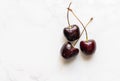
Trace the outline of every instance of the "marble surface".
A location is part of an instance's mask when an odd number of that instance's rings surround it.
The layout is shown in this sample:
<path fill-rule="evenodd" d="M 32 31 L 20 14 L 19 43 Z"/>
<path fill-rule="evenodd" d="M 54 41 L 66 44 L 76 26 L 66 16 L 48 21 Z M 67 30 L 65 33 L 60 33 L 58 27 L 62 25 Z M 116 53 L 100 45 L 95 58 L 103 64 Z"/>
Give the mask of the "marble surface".
<path fill-rule="evenodd" d="M 67 27 L 66 14 L 66 9 L 70 1 L 68 0 L 0 0 L 0 81 L 120 81 L 120 43 L 119 44 L 120 38 L 119 39 L 120 31 L 120 1 L 118 0 L 71 0 L 73 3 L 71 7 L 76 13 L 85 25 L 91 17 L 94 17 L 94 21 L 88 26 L 87 31 L 88 29 L 89 38 L 96 40 L 97 44 L 97 49 L 95 53 L 92 58 L 86 59 L 81 53 L 75 58 L 68 61 L 64 60 L 60 55 L 60 49 L 63 44 L 66 40 L 63 35 L 62 31 L 64 27 Z M 81 25 L 75 19 L 71 14 L 70 20 L 71 24 L 75 23 L 79 25 L 82 31 Z M 79 41 L 86 38 L 84 34 Z M 75 46 L 79 48 L 79 42 Z"/>

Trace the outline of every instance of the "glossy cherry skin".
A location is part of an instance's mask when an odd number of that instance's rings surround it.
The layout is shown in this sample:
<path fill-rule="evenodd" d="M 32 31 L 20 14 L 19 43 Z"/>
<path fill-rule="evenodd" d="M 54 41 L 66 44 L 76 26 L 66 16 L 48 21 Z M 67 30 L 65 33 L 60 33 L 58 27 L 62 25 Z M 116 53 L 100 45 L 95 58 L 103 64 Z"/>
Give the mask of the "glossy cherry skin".
<path fill-rule="evenodd" d="M 61 50 L 61 54 L 63 58 L 67 59 L 77 55 L 79 52 L 80 51 L 76 48 L 74 48 L 70 42 L 66 42 L 62 47 Z"/>
<path fill-rule="evenodd" d="M 78 26 L 76 25 L 71 25 L 71 29 L 70 27 L 63 28 L 65 29 L 63 31 L 64 35 L 68 41 L 74 41 L 78 39 L 79 39 L 80 35 L 80 30 Z"/>
<path fill-rule="evenodd" d="M 81 41 L 80 44 L 80 48 L 82 52 L 86 55 L 91 55 L 95 52 L 96 48 L 96 44 L 95 40 L 89 40 L 87 41 Z"/>

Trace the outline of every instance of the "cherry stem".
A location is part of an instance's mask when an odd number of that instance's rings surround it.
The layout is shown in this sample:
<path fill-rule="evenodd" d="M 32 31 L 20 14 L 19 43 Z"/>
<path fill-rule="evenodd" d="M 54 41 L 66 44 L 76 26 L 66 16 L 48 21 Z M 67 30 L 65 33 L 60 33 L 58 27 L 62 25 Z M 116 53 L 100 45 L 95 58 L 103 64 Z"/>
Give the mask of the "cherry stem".
<path fill-rule="evenodd" d="M 73 11 L 72 9 L 68 8 L 69 12 L 70 10 L 71 12 L 80 23 L 84 29 L 86 33 L 86 41 L 88 41 L 88 34 L 86 29 L 82 22 Z"/>
<path fill-rule="evenodd" d="M 89 22 L 85 25 L 85 29 L 83 29 L 80 35 L 80 38 L 77 40 L 76 41 L 74 44 L 74 47 L 78 41 L 81 37 L 83 33 L 89 24 L 93 19 L 94 18 L 90 18 Z"/>
<path fill-rule="evenodd" d="M 68 9 L 67 12 L 67 20 L 69 27 L 70 29 L 71 27 L 69 19 L 69 9 L 72 3 L 71 1 L 70 3 L 67 9 Z"/>

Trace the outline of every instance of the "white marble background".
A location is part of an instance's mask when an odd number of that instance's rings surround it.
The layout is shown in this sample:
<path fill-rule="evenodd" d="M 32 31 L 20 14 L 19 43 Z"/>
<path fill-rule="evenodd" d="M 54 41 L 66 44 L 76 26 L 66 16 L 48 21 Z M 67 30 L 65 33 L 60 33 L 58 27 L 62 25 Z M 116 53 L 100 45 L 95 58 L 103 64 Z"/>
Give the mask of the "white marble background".
<path fill-rule="evenodd" d="M 62 45 L 65 41 L 65 39 L 62 32 L 63 28 L 67 26 L 66 15 L 66 9 L 70 1 L 68 0 L 0 0 L 0 81 L 120 81 L 120 42 L 119 44 L 120 39 L 119 34 L 120 36 L 120 0 L 72 0 L 73 4 L 71 6 L 82 21 L 86 24 L 90 17 L 94 17 L 94 21 L 89 25 L 87 29 L 89 34 L 89 38 L 95 39 L 97 43 L 97 48 L 96 52 L 91 59 L 87 60 L 82 56 L 81 51 L 75 59 L 68 62 L 61 58 L 59 51 Z M 71 23 L 75 23 L 80 25 L 71 14 Z M 85 38 L 83 34 L 81 40 Z M 79 43 L 77 43 L 76 47 L 79 47 Z"/>

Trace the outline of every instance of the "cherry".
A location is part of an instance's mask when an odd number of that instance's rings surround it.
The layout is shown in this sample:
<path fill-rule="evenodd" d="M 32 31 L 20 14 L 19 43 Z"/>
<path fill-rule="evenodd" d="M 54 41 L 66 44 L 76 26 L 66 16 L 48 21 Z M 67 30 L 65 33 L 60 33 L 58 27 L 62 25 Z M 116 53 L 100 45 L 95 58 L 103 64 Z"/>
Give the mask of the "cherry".
<path fill-rule="evenodd" d="M 87 41 L 81 41 L 80 44 L 80 48 L 83 53 L 87 55 L 90 55 L 94 53 L 96 49 L 96 44 L 95 40 L 89 40 Z"/>
<path fill-rule="evenodd" d="M 77 55 L 79 53 L 79 49 L 73 47 L 73 45 L 69 42 L 67 42 L 62 46 L 61 51 L 61 55 L 66 59 L 70 58 Z"/>
<path fill-rule="evenodd" d="M 95 40 L 91 39 L 92 40 L 89 39 L 88 41 L 88 36 L 87 31 L 85 27 L 78 17 L 76 16 L 72 9 L 69 8 L 69 11 L 73 12 L 72 13 L 80 23 L 84 29 L 86 34 L 86 40 L 85 41 L 81 41 L 80 44 L 80 48 L 83 53 L 87 55 L 90 55 L 94 53 L 96 49 L 96 44 Z M 92 17 L 89 22 L 88 21 L 88 25 L 90 21 L 91 22 L 93 19 Z"/>
<path fill-rule="evenodd" d="M 85 30 L 86 34 L 86 40 L 85 41 L 81 41 L 80 44 L 80 48 L 82 52 L 86 55 L 91 55 L 95 52 L 96 48 L 96 44 L 95 40 L 91 39 L 88 40 L 88 35 L 86 30 L 84 26 L 83 26 Z"/>
<path fill-rule="evenodd" d="M 68 24 L 69 26 L 65 28 L 64 29 L 63 31 L 64 35 L 68 41 L 74 41 L 78 39 L 79 39 L 80 35 L 80 30 L 78 26 L 74 24 L 75 25 L 70 25 L 69 18 L 69 9 L 67 12 L 67 18 Z M 71 4 L 70 2 L 68 9 L 70 8 Z"/>
<path fill-rule="evenodd" d="M 64 28 L 64 34 L 67 39 L 67 40 L 72 41 L 79 39 L 80 35 L 79 27 L 76 25 L 71 25 L 71 28 L 67 27 L 68 28 Z"/>

